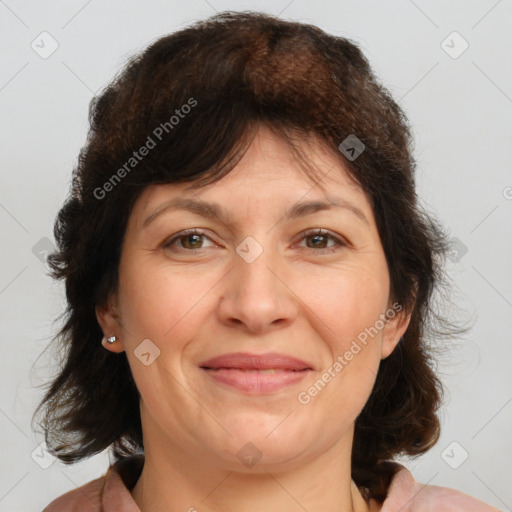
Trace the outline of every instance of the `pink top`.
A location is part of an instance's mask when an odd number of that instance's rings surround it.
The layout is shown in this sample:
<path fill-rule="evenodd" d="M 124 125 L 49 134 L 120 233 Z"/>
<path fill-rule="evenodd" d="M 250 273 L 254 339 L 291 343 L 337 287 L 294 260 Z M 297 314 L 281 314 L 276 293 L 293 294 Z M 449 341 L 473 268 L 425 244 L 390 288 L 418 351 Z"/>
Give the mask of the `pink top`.
<path fill-rule="evenodd" d="M 141 512 L 130 493 L 141 473 L 144 461 L 144 455 L 130 457 L 111 466 L 105 475 L 63 495 L 55 500 L 45 508 L 43 512 Z M 381 512 L 500 512 L 499 509 L 490 506 L 481 501 L 459 491 L 444 487 L 425 485 L 416 482 L 408 469 L 402 466 L 400 470 L 396 473 L 390 485 L 387 497 L 382 505 Z"/>

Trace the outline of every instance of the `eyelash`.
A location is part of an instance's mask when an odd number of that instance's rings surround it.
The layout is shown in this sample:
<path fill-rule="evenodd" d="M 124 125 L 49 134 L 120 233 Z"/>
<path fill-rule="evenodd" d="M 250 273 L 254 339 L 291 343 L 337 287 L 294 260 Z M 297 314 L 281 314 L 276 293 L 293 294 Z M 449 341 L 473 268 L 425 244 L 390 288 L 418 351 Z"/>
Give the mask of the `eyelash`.
<path fill-rule="evenodd" d="M 341 248 L 347 246 L 347 243 L 324 229 L 318 228 L 313 228 L 303 232 L 301 235 L 300 241 L 311 236 L 321 236 L 335 241 L 337 246 L 335 246 L 317 249 L 306 247 L 306 249 L 310 249 L 315 252 L 326 253 L 332 253 L 337 251 Z M 195 228 L 182 231 L 167 241 L 163 243 L 163 248 L 170 249 L 173 243 L 188 236 L 194 235 L 201 236 L 211 239 L 201 230 Z M 203 248 L 195 249 L 178 248 L 178 252 L 190 252 L 199 251 Z"/>

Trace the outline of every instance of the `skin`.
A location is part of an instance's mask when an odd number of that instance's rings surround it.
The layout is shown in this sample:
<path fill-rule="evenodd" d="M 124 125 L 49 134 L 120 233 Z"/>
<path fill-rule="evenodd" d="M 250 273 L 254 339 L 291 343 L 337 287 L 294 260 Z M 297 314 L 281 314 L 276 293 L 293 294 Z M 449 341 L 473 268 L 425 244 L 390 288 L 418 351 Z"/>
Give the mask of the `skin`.
<path fill-rule="evenodd" d="M 134 205 L 125 234 L 119 272 L 119 289 L 96 314 L 106 337 L 116 335 L 119 341 L 103 346 L 113 352 L 125 351 L 141 397 L 140 409 L 144 436 L 145 466 L 131 495 L 143 512 L 201 511 L 357 511 L 380 510 L 373 500 L 367 506 L 351 477 L 350 461 L 355 421 L 370 395 L 381 359 L 390 355 L 409 324 L 410 316 L 398 312 L 308 404 L 300 404 L 296 394 L 309 388 L 348 349 L 361 331 L 372 326 L 392 306 L 388 268 L 370 204 L 364 193 L 325 146 L 314 140 L 308 142 L 308 154 L 323 176 L 315 187 L 283 142 L 267 128 L 261 125 L 247 152 L 232 171 L 221 180 L 202 189 L 188 190 L 190 183 L 151 186 L 145 190 Z M 281 352 L 306 361 L 315 369 L 300 384 L 266 395 L 252 395 L 217 383 L 197 365 L 202 361 L 218 355 L 240 351 L 256 353 Z M 190 197 L 222 205 L 230 214 L 229 224 L 181 210 L 162 212 L 143 228 L 144 220 L 167 201 L 177 197 Z M 297 201 L 326 200 L 326 194 L 344 198 L 362 211 L 368 223 L 362 221 L 348 209 L 334 208 L 287 221 L 282 217 Z M 160 350 L 160 355 L 146 367 L 133 352 L 147 338 Z M 250 264 L 235 250 L 250 235 L 264 251 Z M 250 441 L 263 456 L 253 467 L 246 467 L 236 455 Z M 168 247 L 163 246 L 176 234 L 191 227 L 205 231 L 205 237 L 182 237 Z M 302 235 L 309 228 L 324 228 L 347 245 L 337 245 L 335 239 Z M 324 251 L 335 246 L 336 252 Z"/>

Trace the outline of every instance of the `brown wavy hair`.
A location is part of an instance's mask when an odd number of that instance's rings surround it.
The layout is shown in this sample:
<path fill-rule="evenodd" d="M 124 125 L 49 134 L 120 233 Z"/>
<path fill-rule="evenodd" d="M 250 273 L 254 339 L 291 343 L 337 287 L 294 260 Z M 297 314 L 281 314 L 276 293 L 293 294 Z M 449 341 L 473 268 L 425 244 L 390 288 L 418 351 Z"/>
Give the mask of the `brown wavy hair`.
<path fill-rule="evenodd" d="M 62 351 L 61 367 L 33 416 L 43 413 L 41 422 L 48 447 L 64 462 L 70 464 L 110 448 L 116 459 L 144 451 L 138 393 L 125 354 L 112 354 L 101 346 L 102 333 L 94 312 L 117 289 L 120 254 L 128 217 L 137 198 L 151 184 L 192 182 L 195 189 L 220 179 L 232 170 L 250 143 L 254 128 L 263 123 L 289 144 L 310 175 L 307 156 L 299 145 L 314 136 L 329 148 L 346 170 L 362 187 L 372 207 L 390 272 L 390 298 L 412 314 L 409 326 L 393 353 L 382 362 L 370 397 L 356 421 L 352 458 L 352 477 L 366 499 L 384 500 L 397 466 L 393 459 L 400 454 L 415 456 L 424 453 L 435 444 L 441 432 L 437 412 L 441 404 L 443 388 L 432 368 L 433 340 L 463 332 L 434 310 L 434 289 L 447 282 L 442 266 L 450 243 L 440 223 L 419 204 L 415 189 L 412 139 L 405 114 L 377 78 L 356 43 L 326 33 L 313 25 L 287 21 L 265 14 L 245 11 L 221 13 L 160 39 L 130 59 L 113 81 L 90 103 L 90 131 L 75 168 L 70 193 L 55 222 L 56 251 L 48 257 L 52 278 L 65 280 L 67 303 L 63 326 L 54 340 Z M 355 135 L 366 148 L 354 161 L 337 148 L 348 135 Z M 134 159 L 134 153 L 151 139 L 155 144 L 143 158 Z"/>

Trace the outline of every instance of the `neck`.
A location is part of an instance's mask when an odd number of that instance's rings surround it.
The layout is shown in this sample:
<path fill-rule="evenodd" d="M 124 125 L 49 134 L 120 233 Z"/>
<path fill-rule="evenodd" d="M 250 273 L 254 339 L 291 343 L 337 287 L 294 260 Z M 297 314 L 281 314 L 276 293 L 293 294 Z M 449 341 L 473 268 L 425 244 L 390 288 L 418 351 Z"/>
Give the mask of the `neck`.
<path fill-rule="evenodd" d="M 145 463 L 140 477 L 131 494 L 142 512 L 223 512 L 231 510 L 253 512 L 264 510 L 310 512 L 330 510 L 340 512 L 368 512 L 372 510 L 362 497 L 350 474 L 350 450 L 344 450 L 342 446 L 333 448 L 337 453 L 326 453 L 300 465 L 294 464 L 292 469 L 272 464 L 264 464 L 263 459 L 249 471 L 241 472 L 223 464 L 213 456 L 191 453 L 179 446 L 171 446 L 167 452 L 157 448 L 162 445 L 145 442 Z"/>

